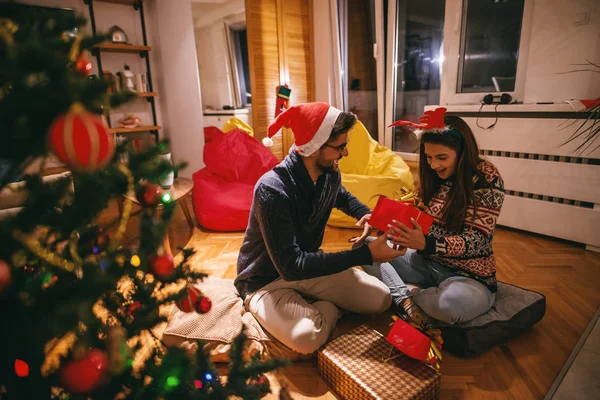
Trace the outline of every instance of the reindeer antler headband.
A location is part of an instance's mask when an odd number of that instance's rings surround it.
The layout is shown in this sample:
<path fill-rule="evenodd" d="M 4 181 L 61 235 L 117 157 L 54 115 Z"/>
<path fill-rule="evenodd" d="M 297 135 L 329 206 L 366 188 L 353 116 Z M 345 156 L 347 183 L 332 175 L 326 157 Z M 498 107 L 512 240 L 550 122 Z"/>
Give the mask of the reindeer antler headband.
<path fill-rule="evenodd" d="M 424 115 L 419 118 L 419 125 L 410 121 L 398 120 L 387 127 L 402 126 L 407 126 L 415 129 L 413 132 L 419 139 L 423 133 L 430 132 L 442 134 L 448 134 L 462 140 L 462 135 L 456 130 L 444 124 L 444 116 L 447 109 L 442 107 L 431 110 L 425 111 Z"/>

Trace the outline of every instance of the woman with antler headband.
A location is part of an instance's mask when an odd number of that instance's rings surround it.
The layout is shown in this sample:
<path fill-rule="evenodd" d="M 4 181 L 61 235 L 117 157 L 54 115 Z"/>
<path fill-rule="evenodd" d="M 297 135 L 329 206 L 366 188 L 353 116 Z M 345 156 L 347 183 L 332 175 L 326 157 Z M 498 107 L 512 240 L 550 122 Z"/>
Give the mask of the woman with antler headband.
<path fill-rule="evenodd" d="M 394 245 L 410 249 L 406 254 L 387 263 L 379 263 L 362 267 L 365 271 L 379 277 L 390 287 L 393 300 L 400 313 L 419 323 L 428 319 L 421 311 L 438 320 L 451 324 L 472 319 L 488 311 L 494 303 L 497 288 L 496 277 L 496 263 L 492 247 L 493 232 L 504 200 L 503 181 L 496 167 L 488 161 L 480 157 L 477 143 L 471 130 L 463 120 L 457 117 L 445 116 L 445 107 L 427 111 L 418 124 L 406 121 L 397 121 L 391 126 L 408 126 L 416 129 L 415 133 L 420 139 L 420 185 L 419 194 L 435 222 L 425 236 L 418 223 L 413 220 L 413 226 L 406 226 L 397 222 L 389 228 L 394 232 L 387 237 Z M 406 283 L 418 285 L 418 289 L 409 290 Z"/>

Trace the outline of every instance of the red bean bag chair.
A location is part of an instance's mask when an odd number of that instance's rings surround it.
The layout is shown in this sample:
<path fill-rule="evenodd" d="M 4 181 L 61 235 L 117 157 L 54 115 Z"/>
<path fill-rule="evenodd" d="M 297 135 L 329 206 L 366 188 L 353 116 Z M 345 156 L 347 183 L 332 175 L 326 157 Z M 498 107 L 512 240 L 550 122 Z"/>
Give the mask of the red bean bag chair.
<path fill-rule="evenodd" d="M 204 160 L 206 167 L 198 171 L 193 175 L 194 185 L 192 195 L 195 214 L 200 225 L 211 230 L 222 231 L 234 231 L 245 230 L 249 219 L 249 214 L 253 197 L 253 189 L 258 179 L 266 172 L 279 163 L 278 159 L 266 148 L 254 138 L 238 129 L 225 133 L 217 134 L 214 127 L 210 127 L 210 132 L 205 131 L 211 139 L 205 143 L 204 152 Z"/>

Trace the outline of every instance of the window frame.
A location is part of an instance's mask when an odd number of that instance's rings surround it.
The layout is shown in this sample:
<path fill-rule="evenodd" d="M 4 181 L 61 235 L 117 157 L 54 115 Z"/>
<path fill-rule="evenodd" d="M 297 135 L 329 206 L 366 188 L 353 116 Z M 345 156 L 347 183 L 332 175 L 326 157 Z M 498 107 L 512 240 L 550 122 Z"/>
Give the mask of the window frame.
<path fill-rule="evenodd" d="M 466 22 L 466 11 L 469 0 L 446 0 L 446 13 L 444 25 L 444 62 L 442 76 L 440 99 L 440 105 L 467 104 L 479 104 L 484 95 L 489 93 L 459 93 L 457 88 L 459 80 L 460 55 Z M 519 47 L 519 53 L 514 90 L 509 92 L 488 92 L 494 95 L 500 95 L 504 93 L 510 94 L 514 101 L 522 102 L 524 98 L 526 73 L 533 16 L 533 10 L 534 0 L 524 0 L 524 6 Z"/>

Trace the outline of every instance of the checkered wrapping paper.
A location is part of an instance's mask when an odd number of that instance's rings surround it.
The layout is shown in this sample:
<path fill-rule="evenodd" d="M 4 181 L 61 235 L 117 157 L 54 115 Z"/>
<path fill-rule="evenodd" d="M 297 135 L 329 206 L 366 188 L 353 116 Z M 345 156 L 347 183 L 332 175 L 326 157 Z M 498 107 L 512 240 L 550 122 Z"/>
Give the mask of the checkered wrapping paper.
<path fill-rule="evenodd" d="M 362 325 L 352 331 L 334 340 L 318 352 L 318 365 L 319 373 L 340 398 L 346 400 L 360 400 L 367 399 L 390 400 L 409 399 L 414 400 L 439 399 L 441 375 L 427 366 L 423 363 L 403 355 L 385 363 L 381 361 L 389 355 L 391 346 L 380 333 L 373 330 L 366 325 Z M 395 349 L 393 354 L 398 354 Z"/>

